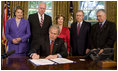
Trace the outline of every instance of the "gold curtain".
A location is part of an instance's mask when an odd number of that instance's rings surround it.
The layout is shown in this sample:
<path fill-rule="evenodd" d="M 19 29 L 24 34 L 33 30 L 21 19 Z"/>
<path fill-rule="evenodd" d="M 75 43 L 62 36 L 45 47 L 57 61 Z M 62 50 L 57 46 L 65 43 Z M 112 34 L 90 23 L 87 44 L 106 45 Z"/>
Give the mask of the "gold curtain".
<path fill-rule="evenodd" d="M 74 23 L 76 20 L 76 13 L 79 9 L 79 6 L 78 1 L 73 1 L 73 5 L 74 15 Z"/>
<path fill-rule="evenodd" d="M 28 1 L 11 1 L 10 4 L 11 16 L 12 17 L 14 17 L 14 11 L 16 7 L 17 6 L 21 6 L 23 8 L 24 12 L 24 18 L 27 19 L 28 15 Z"/>
<path fill-rule="evenodd" d="M 24 11 L 24 18 L 27 19 L 28 15 L 28 1 L 10 1 L 10 14 L 12 19 L 14 16 L 14 11 L 16 6 L 22 6 L 22 7 Z M 1 25 L 2 27 L 4 22 L 3 21 L 4 8 L 4 5 L 5 1 L 0 2 L 2 3 L 1 6 Z"/>
<path fill-rule="evenodd" d="M 28 11 L 28 1 L 10 1 L 10 9 L 11 15 L 10 13 L 12 19 L 14 16 L 14 11 L 16 6 L 22 6 L 22 7 L 24 11 L 24 18 L 27 19 Z M 3 18 L 4 8 L 4 1 L 2 1 L 2 7 L 1 5 L 2 9 L 1 13 L 2 15 L 1 14 L 2 17 L 0 18 Z"/>
<path fill-rule="evenodd" d="M 116 25 L 116 29 L 117 27 L 117 1 L 106 1 L 106 8 L 107 16 L 107 20 L 114 22 Z M 114 60 L 117 61 L 117 42 L 115 42 L 114 47 Z M 117 39 L 116 38 L 116 40 L 117 40 Z"/>
<path fill-rule="evenodd" d="M 117 1 L 106 1 L 106 9 L 107 15 L 107 19 L 117 24 Z"/>
<path fill-rule="evenodd" d="M 65 18 L 64 26 L 68 27 L 66 26 L 68 26 L 69 14 L 70 5 L 70 1 L 53 1 L 53 24 L 56 24 L 56 19 L 55 19 L 57 15 L 62 14 Z M 73 6 L 74 16 L 75 18 L 75 15 L 78 9 L 78 2 L 77 1 L 73 1 Z M 75 20 L 75 19 L 74 18 L 74 20 Z"/>

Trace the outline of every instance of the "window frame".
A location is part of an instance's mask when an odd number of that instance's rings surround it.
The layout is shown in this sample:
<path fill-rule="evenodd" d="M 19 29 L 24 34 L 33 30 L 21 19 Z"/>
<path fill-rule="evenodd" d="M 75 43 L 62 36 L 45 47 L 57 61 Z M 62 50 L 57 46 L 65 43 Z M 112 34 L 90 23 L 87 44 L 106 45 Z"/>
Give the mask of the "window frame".
<path fill-rule="evenodd" d="M 98 22 L 98 20 L 88 20 L 88 14 L 87 16 L 87 20 L 84 21 L 91 22 Z M 80 0 L 78 3 L 78 10 L 82 10 L 80 8 Z M 104 8 L 106 11 L 106 1 L 104 1 Z"/>
<path fill-rule="evenodd" d="M 37 11 L 36 14 L 38 12 L 38 8 L 34 7 L 36 8 L 29 8 L 29 6 L 28 7 L 28 15 L 31 15 L 29 14 L 29 10 L 31 10 L 32 9 Z M 52 10 L 53 10 L 53 1 L 49 1 L 52 2 L 52 9 L 48 9 L 46 7 L 45 14 L 47 10 L 50 10 L 52 14 L 50 15 L 53 16 Z M 39 1 L 34 1 L 37 2 Z M 30 2 L 29 0 L 28 2 Z M 27 4 L 29 5 L 29 3 Z M 38 3 L 37 5 L 39 5 Z"/>

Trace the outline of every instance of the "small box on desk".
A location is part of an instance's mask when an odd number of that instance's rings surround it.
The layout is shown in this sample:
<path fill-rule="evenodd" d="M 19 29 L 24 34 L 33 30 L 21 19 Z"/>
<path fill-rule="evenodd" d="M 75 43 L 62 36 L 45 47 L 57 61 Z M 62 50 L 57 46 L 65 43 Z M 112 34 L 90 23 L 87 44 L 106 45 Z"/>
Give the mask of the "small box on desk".
<path fill-rule="evenodd" d="M 101 61 L 100 64 L 102 67 L 117 67 L 117 62 L 115 61 Z"/>

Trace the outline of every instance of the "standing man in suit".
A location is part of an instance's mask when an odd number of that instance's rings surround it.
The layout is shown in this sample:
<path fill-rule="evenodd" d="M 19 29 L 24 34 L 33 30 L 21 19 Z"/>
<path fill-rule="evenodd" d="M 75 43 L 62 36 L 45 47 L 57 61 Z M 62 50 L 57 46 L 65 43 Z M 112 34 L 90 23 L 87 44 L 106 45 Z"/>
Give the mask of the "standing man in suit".
<path fill-rule="evenodd" d="M 86 22 L 82 19 L 84 19 L 84 12 L 81 10 L 79 10 L 76 14 L 76 18 L 77 22 L 76 22 L 71 25 L 71 30 L 70 35 L 71 39 L 70 37 L 71 41 L 72 53 L 73 56 L 84 56 L 86 51 L 86 48 L 88 48 L 88 42 L 90 30 L 91 24 L 87 22 Z"/>
<path fill-rule="evenodd" d="M 46 59 L 53 59 L 59 57 L 66 57 L 67 55 L 67 50 L 64 44 L 64 39 L 58 38 L 58 36 L 60 32 L 59 27 L 56 25 L 52 25 L 49 29 L 49 37 L 47 38 L 43 38 L 41 39 L 41 43 L 31 50 L 29 54 L 32 59 L 39 59 L 41 55 L 42 56 L 46 56 Z"/>
<path fill-rule="evenodd" d="M 106 13 L 104 9 L 101 9 L 97 11 L 96 15 L 97 15 L 98 22 L 95 25 L 92 26 L 92 28 L 91 28 L 91 40 L 90 40 L 90 43 L 91 43 L 91 49 L 98 49 L 99 47 L 100 51 L 98 52 L 98 54 L 101 54 L 104 51 L 105 48 L 113 48 L 114 42 L 116 41 L 117 38 L 117 33 L 116 33 L 116 25 L 113 23 L 107 20 L 106 20 Z M 90 49 L 90 48 L 88 49 L 89 51 L 85 53 L 88 53 L 90 51 L 89 49 Z"/>
<path fill-rule="evenodd" d="M 34 48 L 35 46 L 34 45 L 39 45 L 40 42 L 38 41 L 42 38 L 47 37 L 48 37 L 49 33 L 48 35 L 49 29 L 49 28 L 52 24 L 52 20 L 50 16 L 49 16 L 44 13 L 46 9 L 46 4 L 44 3 L 40 3 L 38 9 L 38 13 L 33 14 L 29 15 L 29 18 L 28 19 L 30 24 L 31 32 L 30 45 L 31 48 L 30 49 Z M 39 43 L 36 44 L 36 42 L 39 42 Z"/>

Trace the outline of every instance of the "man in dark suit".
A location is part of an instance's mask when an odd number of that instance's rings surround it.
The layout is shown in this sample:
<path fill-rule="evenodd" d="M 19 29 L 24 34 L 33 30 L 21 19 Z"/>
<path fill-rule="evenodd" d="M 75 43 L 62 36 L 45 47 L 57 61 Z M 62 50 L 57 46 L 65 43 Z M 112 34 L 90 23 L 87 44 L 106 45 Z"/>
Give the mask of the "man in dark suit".
<path fill-rule="evenodd" d="M 38 45 L 33 45 L 36 47 L 32 49 L 29 54 L 31 58 L 35 59 L 39 59 L 41 55 L 42 56 L 46 56 L 47 59 L 51 59 L 59 57 L 66 57 L 67 55 L 67 50 L 64 44 L 64 39 L 58 38 L 59 33 L 60 31 L 59 32 L 59 27 L 56 25 L 52 25 L 49 29 L 49 38 L 42 38 L 40 41 L 42 42 Z"/>
<path fill-rule="evenodd" d="M 84 56 L 86 52 L 86 48 L 88 48 L 88 44 L 89 34 L 91 26 L 91 24 L 87 22 L 86 22 L 82 19 L 84 19 L 84 12 L 81 10 L 79 10 L 76 14 L 76 18 L 77 22 L 73 23 L 71 26 L 70 37 L 71 41 L 72 53 L 73 56 Z"/>
<path fill-rule="evenodd" d="M 101 10 L 98 10 L 96 14 L 97 16 L 98 22 L 94 25 L 92 26 L 91 31 L 91 39 L 90 40 L 91 46 L 88 50 L 91 51 L 89 49 L 98 49 L 99 47 L 100 51 L 97 53 L 100 54 L 104 51 L 105 48 L 113 48 L 114 43 L 116 40 L 117 36 L 116 29 L 116 25 L 113 23 L 107 20 L 106 19 L 106 13 L 104 9 L 99 9 Z"/>
<path fill-rule="evenodd" d="M 51 17 L 47 15 L 44 13 L 46 9 L 46 4 L 44 3 L 40 3 L 38 9 L 38 13 L 33 14 L 29 15 L 29 18 L 28 18 L 30 25 L 31 32 L 30 45 L 31 49 L 34 48 L 34 45 L 38 45 L 40 43 L 39 40 L 41 39 L 39 38 L 43 38 L 48 37 L 49 33 L 48 35 L 49 29 L 49 28 L 52 24 L 52 22 Z M 35 42 L 39 42 L 36 44 Z"/>

